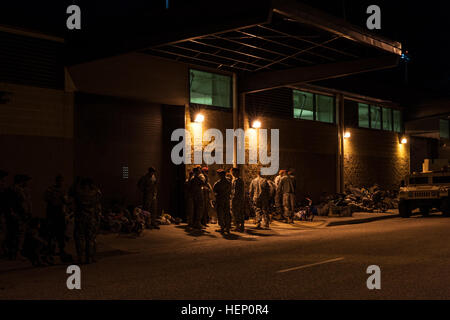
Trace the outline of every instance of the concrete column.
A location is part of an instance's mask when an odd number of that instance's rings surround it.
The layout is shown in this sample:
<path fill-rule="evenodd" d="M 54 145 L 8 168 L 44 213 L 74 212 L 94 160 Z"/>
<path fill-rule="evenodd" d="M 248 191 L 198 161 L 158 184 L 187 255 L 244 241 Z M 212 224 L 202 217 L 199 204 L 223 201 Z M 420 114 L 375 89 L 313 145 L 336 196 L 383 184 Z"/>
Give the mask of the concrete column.
<path fill-rule="evenodd" d="M 233 73 L 233 129 L 235 130 L 240 127 L 239 126 L 239 99 L 237 83 L 237 77 L 236 73 Z M 232 144 L 234 145 L 233 150 L 233 167 L 237 167 L 237 143 L 236 138 L 233 138 L 234 143 Z"/>
<path fill-rule="evenodd" d="M 339 193 L 344 192 L 344 133 L 345 129 L 344 116 L 344 98 L 342 94 L 338 94 L 336 98 L 336 120 L 338 132 L 337 136 L 338 140 L 337 156 L 336 167 L 336 191 Z"/>

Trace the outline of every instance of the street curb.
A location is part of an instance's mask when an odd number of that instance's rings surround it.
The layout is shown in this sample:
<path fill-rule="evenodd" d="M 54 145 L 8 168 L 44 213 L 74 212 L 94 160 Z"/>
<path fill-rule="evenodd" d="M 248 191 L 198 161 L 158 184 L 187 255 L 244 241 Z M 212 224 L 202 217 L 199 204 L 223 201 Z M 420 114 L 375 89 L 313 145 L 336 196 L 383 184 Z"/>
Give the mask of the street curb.
<path fill-rule="evenodd" d="M 363 218 L 352 220 L 338 221 L 334 221 L 330 222 L 325 226 L 328 227 L 337 226 L 353 224 L 360 224 L 370 222 L 387 219 L 395 218 L 400 217 L 397 213 L 392 215 L 388 215 L 382 216 L 377 217 Z"/>

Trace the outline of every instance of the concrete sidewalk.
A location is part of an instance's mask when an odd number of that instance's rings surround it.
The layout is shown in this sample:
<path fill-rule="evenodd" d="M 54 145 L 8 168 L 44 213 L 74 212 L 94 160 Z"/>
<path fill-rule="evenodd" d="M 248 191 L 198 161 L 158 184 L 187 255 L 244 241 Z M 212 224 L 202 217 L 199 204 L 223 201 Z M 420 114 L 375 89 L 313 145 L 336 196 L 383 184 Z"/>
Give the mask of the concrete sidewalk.
<path fill-rule="evenodd" d="M 318 219 L 325 218 L 327 228 L 328 227 L 337 226 L 351 224 L 358 224 L 387 219 L 399 217 L 398 210 L 390 210 L 389 212 L 383 213 L 377 213 L 357 212 L 353 213 L 352 217 L 318 217 Z"/>
<path fill-rule="evenodd" d="M 273 221 L 271 226 L 275 229 L 289 229 L 306 227 L 307 228 L 321 228 L 344 225 L 365 223 L 380 220 L 394 218 L 399 217 L 398 210 L 390 210 L 385 213 L 377 213 L 357 212 L 353 213 L 352 217 L 337 217 L 319 216 L 315 216 L 313 222 L 305 221 L 297 221 L 293 224 L 289 225 L 283 222 Z"/>

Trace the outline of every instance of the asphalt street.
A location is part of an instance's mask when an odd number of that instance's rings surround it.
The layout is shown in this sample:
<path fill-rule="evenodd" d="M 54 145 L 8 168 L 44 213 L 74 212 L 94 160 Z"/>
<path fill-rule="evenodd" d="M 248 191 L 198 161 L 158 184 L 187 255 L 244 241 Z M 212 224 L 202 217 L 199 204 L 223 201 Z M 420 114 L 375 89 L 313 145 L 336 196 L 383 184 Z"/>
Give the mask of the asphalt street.
<path fill-rule="evenodd" d="M 10 263 L 4 260 L 0 261 L 0 299 L 340 299 L 450 299 L 450 218 L 435 216 L 424 218 L 419 216 L 408 219 L 395 218 L 362 224 L 320 228 L 296 227 L 285 228 L 281 225 L 268 231 L 250 229 L 244 235 L 236 233 L 225 238 L 214 231 L 214 225 L 201 235 L 189 234 L 180 226 L 162 226 L 161 230 L 148 230 L 140 238 L 112 235 L 103 235 L 99 237 L 98 263 L 81 266 L 82 290 L 68 290 L 66 286 L 66 266 L 58 265 L 50 267 L 32 268 L 25 262 Z M 369 275 L 365 272 L 369 265 L 378 265 L 381 270 L 381 290 L 369 290 L 365 284 Z"/>

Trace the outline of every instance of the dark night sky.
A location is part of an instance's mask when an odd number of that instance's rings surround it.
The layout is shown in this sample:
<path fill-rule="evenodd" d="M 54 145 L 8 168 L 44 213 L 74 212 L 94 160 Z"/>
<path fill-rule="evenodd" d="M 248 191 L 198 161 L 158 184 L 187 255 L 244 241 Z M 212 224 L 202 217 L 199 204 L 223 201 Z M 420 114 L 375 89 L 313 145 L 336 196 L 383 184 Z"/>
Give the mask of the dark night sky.
<path fill-rule="evenodd" d="M 346 20 L 361 27 L 365 27 L 367 16 L 365 9 L 371 4 L 376 4 L 380 6 L 382 15 L 382 29 L 374 32 L 401 42 L 404 49 L 409 51 L 411 58 L 408 68 L 408 84 L 405 84 L 405 67 L 403 63 L 396 69 L 352 77 L 343 81 L 329 81 L 325 84 L 334 85 L 344 82 L 344 87 L 359 83 L 362 78 L 374 88 L 378 87 L 384 91 L 386 98 L 395 98 L 413 102 L 424 95 L 432 97 L 450 96 L 450 2 L 433 0 L 424 2 L 400 1 L 353 1 L 349 0 L 325 1 L 318 1 L 304 0 L 304 2 L 342 18 L 345 16 Z M 366 91 L 370 94 L 371 90 Z"/>
<path fill-rule="evenodd" d="M 318 0 L 300 0 L 303 2 L 365 28 L 367 16 L 366 9 L 371 4 L 380 5 L 382 13 L 382 29 L 375 32 L 401 42 L 405 50 L 409 50 L 412 59 L 408 66 L 408 85 L 405 81 L 405 65 L 400 65 L 397 69 L 350 77 L 344 80 L 336 80 L 319 83 L 368 94 L 382 92 L 386 98 L 407 98 L 414 99 L 415 95 L 424 91 L 427 95 L 436 96 L 450 95 L 450 10 L 450 2 L 431 0 L 425 2 L 397 1 L 336 0 L 332 1 Z M 166 32 L 183 30 L 187 24 L 210 26 L 215 23 L 257 14 L 257 7 L 264 8 L 268 1 L 242 0 L 215 1 L 197 0 L 170 0 L 172 13 L 179 12 L 177 23 L 165 24 L 166 20 L 165 0 L 60 0 L 56 1 L 48 0 L 34 1 L 16 0 L 12 2 L 2 1 L 0 5 L 0 24 L 17 25 L 62 35 L 66 35 L 65 22 L 66 17 L 65 8 L 72 3 L 79 4 L 82 9 L 83 23 L 82 44 L 87 33 L 93 30 L 102 34 L 115 45 L 119 45 L 119 33 L 130 41 L 131 35 L 145 37 L 159 33 L 163 28 Z M 196 8 L 197 17 L 193 19 L 183 14 L 187 8 Z M 363 78 L 368 85 L 364 88 L 355 89 L 361 82 Z M 141 21 L 145 21 L 147 27 L 142 27 Z M 98 36 L 89 41 L 99 41 Z M 219 14 L 219 18 L 210 16 Z"/>

